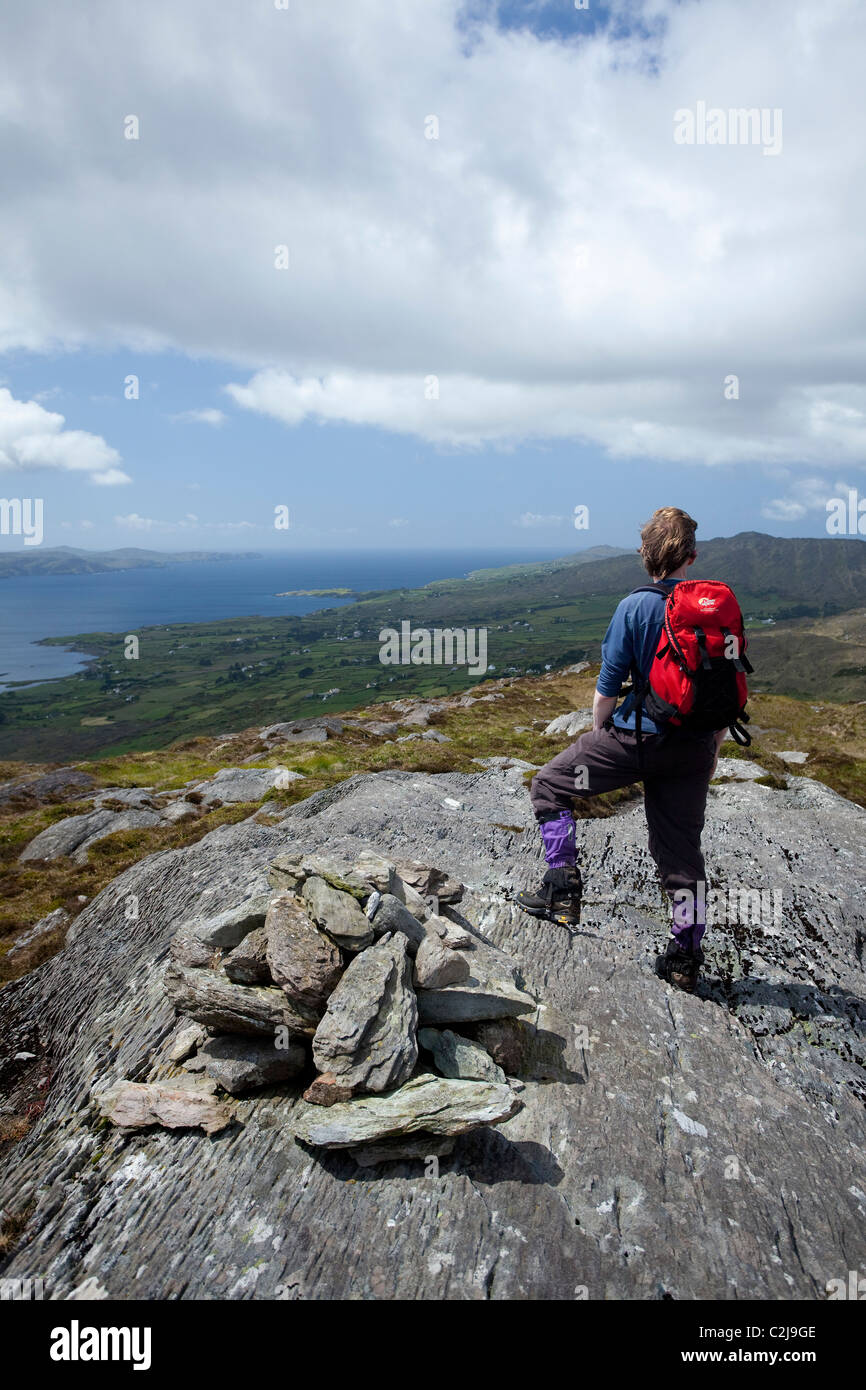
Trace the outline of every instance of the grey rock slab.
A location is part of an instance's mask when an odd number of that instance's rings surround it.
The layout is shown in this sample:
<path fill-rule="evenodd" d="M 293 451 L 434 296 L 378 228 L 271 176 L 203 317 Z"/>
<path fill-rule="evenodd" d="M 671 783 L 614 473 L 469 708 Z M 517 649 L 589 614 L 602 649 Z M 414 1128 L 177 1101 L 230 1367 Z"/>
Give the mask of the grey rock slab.
<path fill-rule="evenodd" d="M 759 777 L 766 776 L 766 770 L 754 762 L 743 759 L 719 757 L 714 777 L 727 779 L 735 781 L 753 781 Z"/>
<path fill-rule="evenodd" d="M 118 829 L 126 828 L 126 816 L 107 809 L 98 809 L 85 814 L 66 818 L 47 827 L 29 843 L 19 857 L 19 862 L 25 863 L 39 860 L 52 861 L 64 856 L 71 856 L 81 847 L 85 847 Z M 148 823 L 156 824 L 158 817 L 154 814 Z"/>
<path fill-rule="evenodd" d="M 401 722 L 405 726 L 419 726 L 424 727 L 429 723 L 430 715 L 436 712 L 438 708 L 437 704 L 430 703 L 418 705 L 405 715 Z"/>
<path fill-rule="evenodd" d="M 219 770 L 213 777 L 194 786 L 191 790 L 197 794 L 205 805 L 218 801 L 228 804 L 261 801 L 274 788 L 300 778 L 302 774 L 290 772 L 287 768 L 262 769 L 231 767 Z"/>
<path fill-rule="evenodd" d="M 232 1124 L 235 1117 L 230 1107 L 217 1101 L 208 1093 L 195 1090 L 188 1086 L 139 1083 L 123 1080 L 94 1095 L 100 1113 L 113 1124 L 125 1130 L 143 1129 L 156 1125 L 171 1129 L 201 1127 L 207 1135 L 216 1133 Z"/>
<path fill-rule="evenodd" d="M 206 1074 L 232 1095 L 240 1095 L 254 1089 L 285 1082 L 299 1075 L 307 1066 L 308 1054 L 304 1047 L 294 1042 L 283 1048 L 278 1048 L 273 1040 L 226 1036 L 209 1039 L 201 1048 L 197 1058 L 202 1060 Z"/>
<path fill-rule="evenodd" d="M 74 864 L 83 865 L 87 863 L 89 850 L 94 844 L 112 834 L 122 831 L 134 829 L 148 829 L 157 826 L 160 822 L 159 812 L 143 809 L 131 809 L 115 814 L 111 812 L 112 818 L 110 822 L 94 830 L 73 850 L 70 856 Z"/>
<path fill-rule="evenodd" d="M 807 760 L 809 755 L 805 752 L 794 750 L 778 751 L 777 757 L 790 764 L 804 764 Z"/>
<path fill-rule="evenodd" d="M 339 1084 L 351 1086 L 355 1091 L 382 1092 L 400 1085 L 408 1078 L 417 1060 L 417 1003 L 411 983 L 411 966 L 405 937 L 397 933 L 385 937 L 352 959 L 331 995 L 313 1041 L 313 1060 L 319 1072 L 333 1074 Z"/>
<path fill-rule="evenodd" d="M 424 923 L 431 915 L 432 909 L 426 899 L 410 884 L 404 884 L 398 875 L 394 887 L 394 895 L 401 900 L 416 919 L 418 921 Z"/>
<path fill-rule="evenodd" d="M 302 859 L 301 866 L 305 878 L 319 877 L 337 891 L 348 894 L 363 904 L 369 897 L 373 886 L 349 866 L 329 856 L 305 854 Z"/>
<path fill-rule="evenodd" d="M 398 722 L 370 720 L 347 720 L 346 725 L 363 733 L 379 737 L 393 737 L 398 731 L 400 726 Z"/>
<path fill-rule="evenodd" d="M 368 946 L 373 939 L 373 929 L 356 898 L 334 888 L 322 878 L 314 877 L 305 880 L 302 892 L 304 902 L 314 922 L 339 946 L 349 952 L 357 952 Z"/>
<path fill-rule="evenodd" d="M 472 762 L 488 770 L 508 770 L 517 769 L 523 771 L 535 770 L 539 765 L 520 758 L 499 755 L 485 758 L 473 758 Z"/>
<path fill-rule="evenodd" d="M 345 723 L 337 717 L 328 717 L 315 718 L 315 717 L 277 723 L 260 730 L 259 737 L 266 742 L 294 741 L 299 742 L 307 741 L 316 742 L 325 741 L 328 736 L 341 734 Z"/>
<path fill-rule="evenodd" d="M 479 1043 L 449 1030 L 437 1030 L 429 1028 L 421 1028 L 418 1035 L 419 1046 L 431 1054 L 437 1070 L 445 1077 L 455 1079 L 484 1080 L 505 1084 L 507 1079 L 505 1073 Z"/>
<path fill-rule="evenodd" d="M 305 729 L 296 731 L 288 729 L 272 737 L 272 741 L 276 743 L 326 743 L 330 735 L 328 730 L 323 724 Z"/>
<path fill-rule="evenodd" d="M 108 809 L 116 809 L 118 805 L 131 809 L 154 809 L 154 789 L 150 787 L 136 787 L 134 788 L 104 788 L 94 798 L 94 807 L 102 809 L 108 802 L 116 804 Z"/>
<path fill-rule="evenodd" d="M 277 1028 L 284 1028 L 293 1034 L 312 1036 L 317 1021 L 312 1015 L 293 1006 L 283 991 L 275 987 L 247 986 L 234 983 L 215 971 L 202 968 L 187 968 L 172 960 L 166 968 L 164 979 L 166 995 L 179 1013 L 217 1030 L 244 1034 L 272 1036 Z"/>
<path fill-rule="evenodd" d="M 211 916 L 194 918 L 183 924 L 180 929 L 196 936 L 203 944 L 211 949 L 233 949 L 255 928 L 264 925 L 270 903 L 274 895 L 270 892 L 263 892 L 246 899 L 237 904 Z"/>
<path fill-rule="evenodd" d="M 75 768 L 60 768 L 35 776 L 27 776 L 16 778 L 0 783 L 0 806 L 13 805 L 32 806 L 61 801 L 74 800 L 87 796 L 96 785 L 94 777 Z"/>
<path fill-rule="evenodd" d="M 227 978 L 235 983 L 254 985 L 266 985 L 274 983 L 268 960 L 268 933 L 265 925 L 252 929 L 244 938 L 221 962 Z M 185 962 L 191 964 L 204 964 L 199 960 Z"/>
<path fill-rule="evenodd" d="M 429 1074 L 421 1074 L 385 1095 L 356 1097 L 325 1109 L 311 1106 L 299 1107 L 292 1117 L 296 1138 L 314 1147 L 343 1148 L 421 1132 L 438 1135 L 460 1135 L 478 1127 L 498 1124 L 507 1120 L 521 1108 L 521 1103 L 509 1087 L 486 1082 L 448 1080 Z"/>
<path fill-rule="evenodd" d="M 197 818 L 198 812 L 195 805 L 183 799 L 178 799 L 165 806 L 160 808 L 159 814 L 161 822 L 165 824 L 176 824 Z"/>
<path fill-rule="evenodd" d="M 207 1035 L 203 1027 L 197 1024 L 191 1024 L 180 1027 L 173 1040 L 167 1054 L 168 1060 L 175 1063 L 181 1063 L 188 1059 L 207 1039 Z"/>
<path fill-rule="evenodd" d="M 300 887 L 307 876 L 301 867 L 303 858 L 301 853 L 287 852 L 277 856 L 270 865 L 268 871 L 268 882 L 276 890 L 280 891 L 293 890 Z"/>
<path fill-rule="evenodd" d="M 537 1008 L 536 1001 L 508 981 L 473 983 L 471 978 L 466 982 L 433 989 L 418 989 L 418 1014 L 421 1025 L 434 1025 L 459 1024 L 482 1020 L 529 1014 Z"/>
<path fill-rule="evenodd" d="M 216 948 L 208 946 L 194 930 L 196 923 L 182 923 L 170 941 L 169 950 L 171 958 L 183 966 L 193 967 L 208 966 L 213 962 Z"/>
<path fill-rule="evenodd" d="M 463 927 L 441 916 L 433 915 L 425 924 L 427 931 L 434 931 L 446 947 L 453 949 L 473 949 L 476 944 L 475 938 Z"/>
<path fill-rule="evenodd" d="M 42 1275 L 58 1300 L 94 1279 L 115 1299 L 270 1299 L 424 1301 L 572 1301 L 579 1286 L 595 1301 L 824 1300 L 827 1281 L 866 1266 L 864 1068 L 851 1059 L 862 1028 L 863 974 L 857 946 L 866 936 L 866 812 L 806 777 L 790 776 L 787 791 L 739 781 L 711 787 L 703 838 L 710 881 L 781 889 L 785 928 L 773 937 L 756 925 L 716 926 L 707 934 L 706 990 L 690 999 L 655 978 L 651 963 L 666 934 L 668 908 L 647 850 L 643 807 L 629 802 L 609 818 L 578 821 L 576 834 L 586 893 L 579 935 L 539 928 L 514 907 L 513 892 L 538 881 L 544 858 L 520 773 L 472 774 L 384 772 L 353 777 L 301 802 L 275 826 L 244 823 L 217 828 L 185 848 L 151 854 L 109 883 L 77 916 L 63 952 L 0 991 L 0 1057 L 44 1050 L 55 1061 L 44 1107 L 22 1139 L 0 1153 L 0 1208 L 22 1214 L 21 1242 L 4 1258 L 3 1278 Z M 232 1103 L 243 1122 L 209 1143 L 199 1132 L 150 1130 L 134 1138 L 94 1132 L 90 1092 L 96 1078 L 146 1075 L 178 1025 L 161 985 L 162 965 L 178 923 L 259 889 L 275 856 L 291 847 L 354 862 L 364 850 L 439 864 L 466 886 L 461 912 L 479 942 L 472 954 L 512 957 L 524 986 L 547 1006 L 514 1021 L 533 1027 L 522 1109 L 503 1126 L 464 1134 L 438 1181 L 420 1181 L 417 1169 L 360 1172 L 351 1154 L 333 1153 L 320 1163 L 292 1137 L 296 1086 Z M 756 1018 L 761 1002 L 788 1008 L 802 1022 L 787 1032 L 753 1034 L 736 1010 Z M 132 892 L 146 905 L 136 921 L 125 916 Z M 464 801 L 459 816 L 440 805 L 445 796 Z M 507 835 L 495 823 L 524 827 Z"/>
<path fill-rule="evenodd" d="M 550 737 L 567 737 L 574 738 L 581 733 L 593 727 L 593 715 L 590 707 L 560 715 L 549 722 L 543 731 L 543 736 Z"/>
<path fill-rule="evenodd" d="M 404 885 L 412 886 L 423 898 L 429 895 L 438 895 L 447 885 L 450 890 L 456 890 L 462 886 L 449 880 L 447 872 L 433 865 L 416 860 L 400 860 L 395 866 L 397 872 Z"/>
<path fill-rule="evenodd" d="M 310 878 L 321 878 L 333 888 L 354 897 L 361 903 L 366 902 L 375 886 L 350 866 L 327 855 L 312 854 L 295 851 L 285 851 L 273 860 L 269 869 L 269 882 L 278 888 L 291 890 L 297 888 Z"/>
<path fill-rule="evenodd" d="M 355 859 L 352 865 L 352 871 L 382 894 L 393 893 L 396 873 L 395 864 L 371 850 L 363 850 Z"/>
<path fill-rule="evenodd" d="M 341 951 L 315 924 L 294 895 L 285 893 L 274 898 L 270 905 L 265 926 L 267 961 L 271 976 L 293 1002 L 318 1013 L 322 1012 L 343 971 L 343 959 Z"/>
<path fill-rule="evenodd" d="M 416 987 L 431 990 L 440 989 L 450 985 L 460 984 L 468 979 L 471 973 L 469 960 L 457 950 L 446 946 L 436 935 L 428 934 L 419 946 L 415 959 L 414 980 Z"/>
<path fill-rule="evenodd" d="M 32 945 L 41 938 L 67 926 L 71 920 L 70 914 L 64 908 L 57 908 L 38 921 L 21 936 L 15 942 L 6 953 L 6 959 L 13 959 L 20 953 Z"/>
<path fill-rule="evenodd" d="M 405 935 L 410 944 L 411 951 L 415 952 L 426 938 L 427 933 L 424 926 L 401 900 L 392 893 L 384 893 L 372 921 L 373 930 L 378 935 L 394 932 L 399 932 Z"/>

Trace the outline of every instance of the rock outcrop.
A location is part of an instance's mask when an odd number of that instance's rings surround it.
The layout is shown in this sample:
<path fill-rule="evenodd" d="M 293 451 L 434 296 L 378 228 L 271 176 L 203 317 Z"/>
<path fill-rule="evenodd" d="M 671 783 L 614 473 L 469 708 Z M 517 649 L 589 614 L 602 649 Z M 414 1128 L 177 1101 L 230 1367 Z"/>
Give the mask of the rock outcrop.
<path fill-rule="evenodd" d="M 652 973 L 652 960 L 665 935 L 667 910 L 648 851 L 641 805 L 628 802 L 612 816 L 576 823 L 585 887 L 584 918 L 576 933 L 525 918 L 510 899 L 541 872 L 540 849 L 519 768 L 433 776 L 397 772 L 352 777 L 287 809 L 276 824 L 224 825 L 183 850 L 157 854 L 129 869 L 82 909 L 63 953 L 0 992 L 0 1078 L 9 1106 L 34 1104 L 30 1132 L 3 1153 L 0 1206 L 21 1228 L 1 1271 L 7 1277 L 45 1276 L 46 1297 L 65 1299 L 98 1281 L 109 1297 L 204 1299 L 329 1299 L 824 1299 L 829 1281 L 866 1268 L 866 1072 L 863 943 L 866 938 L 866 813 L 811 780 L 789 774 L 787 789 L 746 779 L 711 787 L 704 838 L 710 878 L 738 907 L 708 933 L 706 984 L 695 998 L 675 993 Z M 467 982 L 417 993 L 420 1028 L 449 1029 L 483 1048 L 508 1075 L 509 1085 L 430 1076 L 436 1054 L 422 1049 L 420 1070 L 393 1092 L 357 1095 L 328 1107 L 301 1099 L 307 1074 L 222 1100 L 232 1121 L 213 1138 L 197 1129 L 105 1127 L 99 1102 L 103 1083 L 178 1089 L 201 1078 L 168 1058 L 188 1024 L 188 1004 L 207 1012 L 201 1026 L 233 1035 L 237 1018 L 265 1021 L 271 1040 L 291 1002 L 279 986 L 232 984 L 222 963 L 180 966 L 168 950 L 180 924 L 211 917 L 268 889 L 269 866 L 282 854 L 324 854 L 355 866 L 365 851 L 390 863 L 421 858 L 464 884 L 462 901 L 440 913 L 473 938 Z M 494 1120 L 461 1134 L 434 1134 L 424 1089 L 487 1086 Z M 431 1000 L 452 998 L 449 1013 L 498 982 L 521 1008 L 512 1018 L 431 1017 Z M 406 1087 L 423 1094 L 421 1132 L 393 1128 L 383 1108 L 407 1114 Z M 319 1020 L 301 1021 L 284 1029 L 308 1059 Z M 770 894 L 762 920 L 740 915 L 740 890 Z M 356 1116 L 374 1117 L 356 1161 Z M 155 1115 L 153 1095 L 123 1114 Z M 181 974 L 173 1000 L 165 996 L 163 976 Z M 135 921 L 124 910 L 131 892 L 143 906 Z M 198 973 L 219 982 L 200 990 L 187 980 Z"/>
<path fill-rule="evenodd" d="M 357 1098 L 325 1109 L 308 1107 L 296 1118 L 296 1134 L 300 1140 L 315 1146 L 331 1148 L 351 1148 L 371 1140 L 380 1141 L 417 1133 L 452 1136 L 509 1119 L 520 1107 L 520 1101 L 507 1085 L 467 1081 L 450 1081 L 427 1073 L 411 1079 L 399 1092 L 383 1096 Z"/>
<path fill-rule="evenodd" d="M 342 952 L 312 921 L 292 894 L 284 893 L 272 899 L 263 931 L 266 942 L 266 962 L 272 978 L 292 1000 L 319 1013 L 323 1012 L 329 997 L 339 982 L 343 969 Z"/>
<path fill-rule="evenodd" d="M 405 936 L 388 934 L 353 958 L 329 1000 L 313 1041 L 313 1059 L 319 1071 L 334 1075 L 338 1083 L 355 1091 L 381 1092 L 401 1086 L 410 1076 L 417 1059 L 417 1003 L 411 982 L 411 969 Z"/>

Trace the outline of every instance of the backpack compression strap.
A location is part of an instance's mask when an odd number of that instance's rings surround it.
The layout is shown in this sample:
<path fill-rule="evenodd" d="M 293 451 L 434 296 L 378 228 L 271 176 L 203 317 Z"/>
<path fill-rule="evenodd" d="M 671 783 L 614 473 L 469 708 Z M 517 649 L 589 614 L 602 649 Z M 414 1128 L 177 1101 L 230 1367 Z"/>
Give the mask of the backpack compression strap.
<path fill-rule="evenodd" d="M 635 717 L 635 726 L 637 759 L 639 770 L 643 765 L 642 720 L 642 703 L 649 685 L 649 681 L 643 679 L 639 670 L 633 665 L 631 671 L 631 686 L 625 693 L 633 699 L 632 707 Z M 659 595 L 663 598 L 666 604 L 672 590 L 666 590 L 659 584 L 637 586 L 630 594 L 649 593 Z"/>

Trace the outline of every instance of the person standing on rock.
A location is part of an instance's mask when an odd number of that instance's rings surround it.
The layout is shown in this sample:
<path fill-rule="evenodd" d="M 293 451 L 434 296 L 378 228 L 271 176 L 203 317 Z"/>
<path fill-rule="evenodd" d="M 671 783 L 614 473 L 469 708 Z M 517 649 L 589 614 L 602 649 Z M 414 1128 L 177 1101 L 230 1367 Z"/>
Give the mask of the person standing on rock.
<path fill-rule="evenodd" d="M 577 864 L 572 803 L 576 797 L 602 794 L 642 780 L 650 850 L 672 904 L 671 934 L 665 954 L 657 958 L 656 971 L 666 981 L 692 993 L 704 958 L 700 945 L 705 932 L 705 870 L 701 847 L 707 791 L 727 727 L 739 743 L 751 742 L 740 721 L 746 721 L 745 638 L 739 605 L 729 586 L 713 581 L 688 581 L 685 575 L 695 559 L 695 521 L 680 508 L 666 507 L 657 510 L 642 530 L 640 554 L 653 583 L 634 590 L 619 603 L 602 644 L 602 664 L 593 703 L 593 728 L 542 768 L 532 780 L 530 794 L 548 866 L 539 889 L 518 893 L 516 903 L 532 916 L 569 925 L 579 922 L 582 884 Z M 632 683 L 619 705 L 622 683 L 630 677 Z"/>

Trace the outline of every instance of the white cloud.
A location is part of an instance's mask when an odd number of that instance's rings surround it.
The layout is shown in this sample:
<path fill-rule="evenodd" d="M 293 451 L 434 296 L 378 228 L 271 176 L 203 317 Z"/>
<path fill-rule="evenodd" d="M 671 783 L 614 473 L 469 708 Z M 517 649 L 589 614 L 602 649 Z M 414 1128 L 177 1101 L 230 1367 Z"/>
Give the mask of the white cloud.
<path fill-rule="evenodd" d="M 223 411 L 213 408 L 206 408 L 202 409 L 194 409 L 176 414 L 172 418 L 178 422 L 201 423 L 214 427 L 219 427 L 226 421 L 227 417 Z"/>
<path fill-rule="evenodd" d="M 865 460 L 862 327 L 865 112 L 860 95 L 866 8 L 843 0 L 702 0 L 634 0 L 613 6 L 626 23 L 566 43 L 498 29 L 482 16 L 467 37 L 462 0 L 424 6 L 423 21 L 387 0 L 329 0 L 328 5 L 215 6 L 208 0 L 151 0 L 146 8 L 93 0 L 86 7 L 60 6 L 47 34 L 40 7 L 17 6 L 3 28 L 7 78 L 0 107 L 17 140 L 6 148 L 4 231 L 0 258 L 0 349 L 92 346 L 174 350 L 228 362 L 235 402 L 292 425 L 308 420 L 370 425 L 454 448 L 509 447 L 524 439 L 585 439 L 617 457 L 815 467 Z M 758 146 L 682 146 L 673 141 L 674 113 L 701 100 L 712 106 L 781 108 L 785 134 L 782 154 L 766 159 Z M 141 123 L 140 141 L 122 139 L 131 91 Z M 274 269 L 274 246 L 289 245 L 290 269 Z M 439 140 L 424 139 L 424 120 L 432 112 L 439 119 Z M 739 400 L 723 398 L 728 374 L 740 377 Z M 638 15 L 650 20 L 651 42 L 634 37 Z M 424 382 L 439 376 L 439 400 L 425 399 Z"/>
<path fill-rule="evenodd" d="M 802 519 L 810 513 L 826 514 L 828 500 L 834 497 L 847 497 L 850 484 L 838 481 L 831 485 L 828 480 L 817 477 L 808 477 L 795 480 L 790 484 L 787 496 L 774 498 L 765 503 L 761 510 L 763 516 L 771 520 L 782 521 L 794 521 Z"/>
<path fill-rule="evenodd" d="M 396 517 L 397 518 L 391 518 L 387 523 L 388 526 L 394 528 L 403 528 L 409 525 L 410 523 L 408 519 Z"/>
<path fill-rule="evenodd" d="M 525 528 L 535 528 L 561 525 L 570 519 L 559 515 L 546 515 L 527 512 L 521 515 L 513 524 Z"/>
<path fill-rule="evenodd" d="M 92 482 L 99 485 L 112 486 L 128 483 L 132 481 L 130 477 L 121 470 L 113 468 L 109 468 L 100 473 L 93 473 L 91 480 Z"/>
<path fill-rule="evenodd" d="M 263 529 L 258 524 L 247 521 L 227 522 L 203 522 L 192 513 L 179 520 L 169 521 L 145 517 L 133 512 L 126 515 L 116 515 L 113 519 L 116 526 L 126 529 L 143 532 L 157 532 L 168 533 L 182 531 L 208 530 L 232 532 Z"/>
<path fill-rule="evenodd" d="M 36 400 L 18 401 L 7 387 L 0 387 L 0 470 L 32 472 L 44 468 L 86 473 L 93 482 L 108 485 L 122 484 L 132 481 L 116 464 L 122 462 L 119 453 L 100 436 L 79 430 L 66 429 L 64 415 L 47 411 Z"/>

